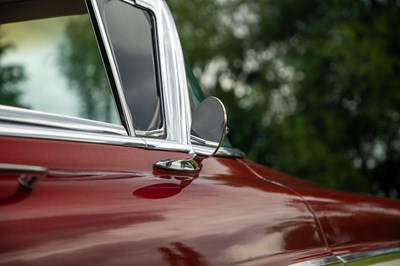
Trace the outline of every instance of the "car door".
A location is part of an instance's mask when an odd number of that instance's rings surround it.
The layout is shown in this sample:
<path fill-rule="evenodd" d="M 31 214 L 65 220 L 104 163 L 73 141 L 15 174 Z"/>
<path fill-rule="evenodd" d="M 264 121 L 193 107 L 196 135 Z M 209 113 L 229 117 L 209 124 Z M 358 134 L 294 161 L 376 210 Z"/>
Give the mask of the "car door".
<path fill-rule="evenodd" d="M 325 244 L 323 235 L 314 217 L 300 196 L 291 190 L 258 174 L 247 165 L 246 161 L 225 149 L 225 156 L 205 159 L 201 173 L 179 173 L 158 169 L 154 165 L 161 160 L 189 158 L 191 149 L 189 142 L 190 109 L 183 56 L 173 21 L 164 1 L 52 1 L 2 1 L 0 9 L 2 28 L 9 37 L 5 41 L 16 48 L 2 62 L 2 73 L 8 73 L 8 78 L 2 78 L 2 86 L 18 94 L 13 100 L 4 101 L 0 107 L 0 265 L 70 265 L 76 263 L 87 265 L 218 265 L 239 263 L 284 265 L 305 258 L 327 257 L 331 255 Z"/>

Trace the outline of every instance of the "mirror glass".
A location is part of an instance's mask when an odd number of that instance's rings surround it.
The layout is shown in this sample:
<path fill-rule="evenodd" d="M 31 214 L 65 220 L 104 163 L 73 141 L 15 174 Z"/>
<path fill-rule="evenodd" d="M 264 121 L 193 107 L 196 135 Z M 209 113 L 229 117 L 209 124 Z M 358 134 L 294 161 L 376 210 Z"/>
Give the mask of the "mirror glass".
<path fill-rule="evenodd" d="M 217 97 L 209 97 L 200 103 L 193 116 L 191 131 L 191 142 L 194 152 L 198 155 L 209 157 L 215 154 L 219 148 L 227 132 L 227 118 L 225 108 L 222 102 Z"/>

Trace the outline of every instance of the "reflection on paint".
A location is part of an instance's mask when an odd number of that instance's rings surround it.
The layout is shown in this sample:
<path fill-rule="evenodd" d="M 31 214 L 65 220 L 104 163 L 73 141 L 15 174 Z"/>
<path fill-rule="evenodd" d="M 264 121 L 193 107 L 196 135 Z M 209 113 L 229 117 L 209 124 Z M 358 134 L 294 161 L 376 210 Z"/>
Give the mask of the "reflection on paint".
<path fill-rule="evenodd" d="M 190 247 L 183 244 L 179 242 L 171 243 L 169 246 L 163 247 L 158 248 L 158 250 L 162 255 L 164 262 L 171 266 L 187 265 L 196 266 L 204 266 L 208 265 L 208 264 L 201 254 Z"/>

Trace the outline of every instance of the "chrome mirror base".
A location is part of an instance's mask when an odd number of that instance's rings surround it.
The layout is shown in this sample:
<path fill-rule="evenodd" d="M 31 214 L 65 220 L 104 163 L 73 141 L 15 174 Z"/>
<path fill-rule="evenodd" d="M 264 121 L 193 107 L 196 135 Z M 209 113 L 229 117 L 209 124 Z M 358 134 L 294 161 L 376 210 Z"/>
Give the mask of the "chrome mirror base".
<path fill-rule="evenodd" d="M 162 160 L 155 163 L 155 166 L 160 169 L 176 172 L 183 173 L 197 173 L 201 171 L 202 167 L 201 161 L 203 160 L 200 156 L 194 155 L 193 157 L 186 159 L 176 159 Z"/>
<path fill-rule="evenodd" d="M 207 97 L 198 107 L 194 114 L 190 132 L 191 145 L 195 154 L 192 158 L 184 159 L 172 159 L 159 161 L 155 163 L 155 167 L 164 170 L 183 173 L 189 173 L 196 174 L 202 170 L 202 160 L 214 155 L 221 146 L 225 136 L 228 131 L 226 126 L 227 122 L 226 110 L 222 102 L 218 98 L 212 97 Z M 196 146 L 193 144 L 199 144 L 207 147 L 206 149 L 202 146 Z"/>

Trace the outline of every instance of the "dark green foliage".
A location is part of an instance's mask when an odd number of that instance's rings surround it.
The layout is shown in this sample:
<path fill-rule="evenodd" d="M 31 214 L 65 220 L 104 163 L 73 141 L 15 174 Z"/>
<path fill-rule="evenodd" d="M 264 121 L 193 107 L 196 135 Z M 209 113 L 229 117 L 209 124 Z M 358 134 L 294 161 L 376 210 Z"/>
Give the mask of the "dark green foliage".
<path fill-rule="evenodd" d="M 88 16 L 82 16 L 70 19 L 65 28 L 65 37 L 59 48 L 58 60 L 62 72 L 68 80 L 70 87 L 77 92 L 81 103 L 81 116 L 90 119 L 111 122 L 112 118 L 113 104 L 110 90 L 96 42 Z"/>
<path fill-rule="evenodd" d="M 351 1 L 327 0 L 299 1 L 295 0 L 201 1 L 172 1 L 168 2 L 176 18 L 187 57 L 202 80 L 212 80 L 216 82 L 202 82 L 208 92 L 221 97 L 227 106 L 232 144 L 246 151 L 250 158 L 283 171 L 312 180 L 332 188 L 358 192 L 381 193 L 394 196 L 400 192 L 400 33 L 400 2 L 392 0 L 383 1 L 373 0 Z"/>
<path fill-rule="evenodd" d="M 18 86 L 20 82 L 21 82 L 25 79 L 25 75 L 24 70 L 21 66 L 17 65 L 4 64 L 1 60 L 8 51 L 13 49 L 12 44 L 8 43 L 4 43 L 2 37 L 1 28 L 0 31 L 0 105 L 16 106 L 23 107 L 20 103 L 19 99 L 20 93 Z"/>

